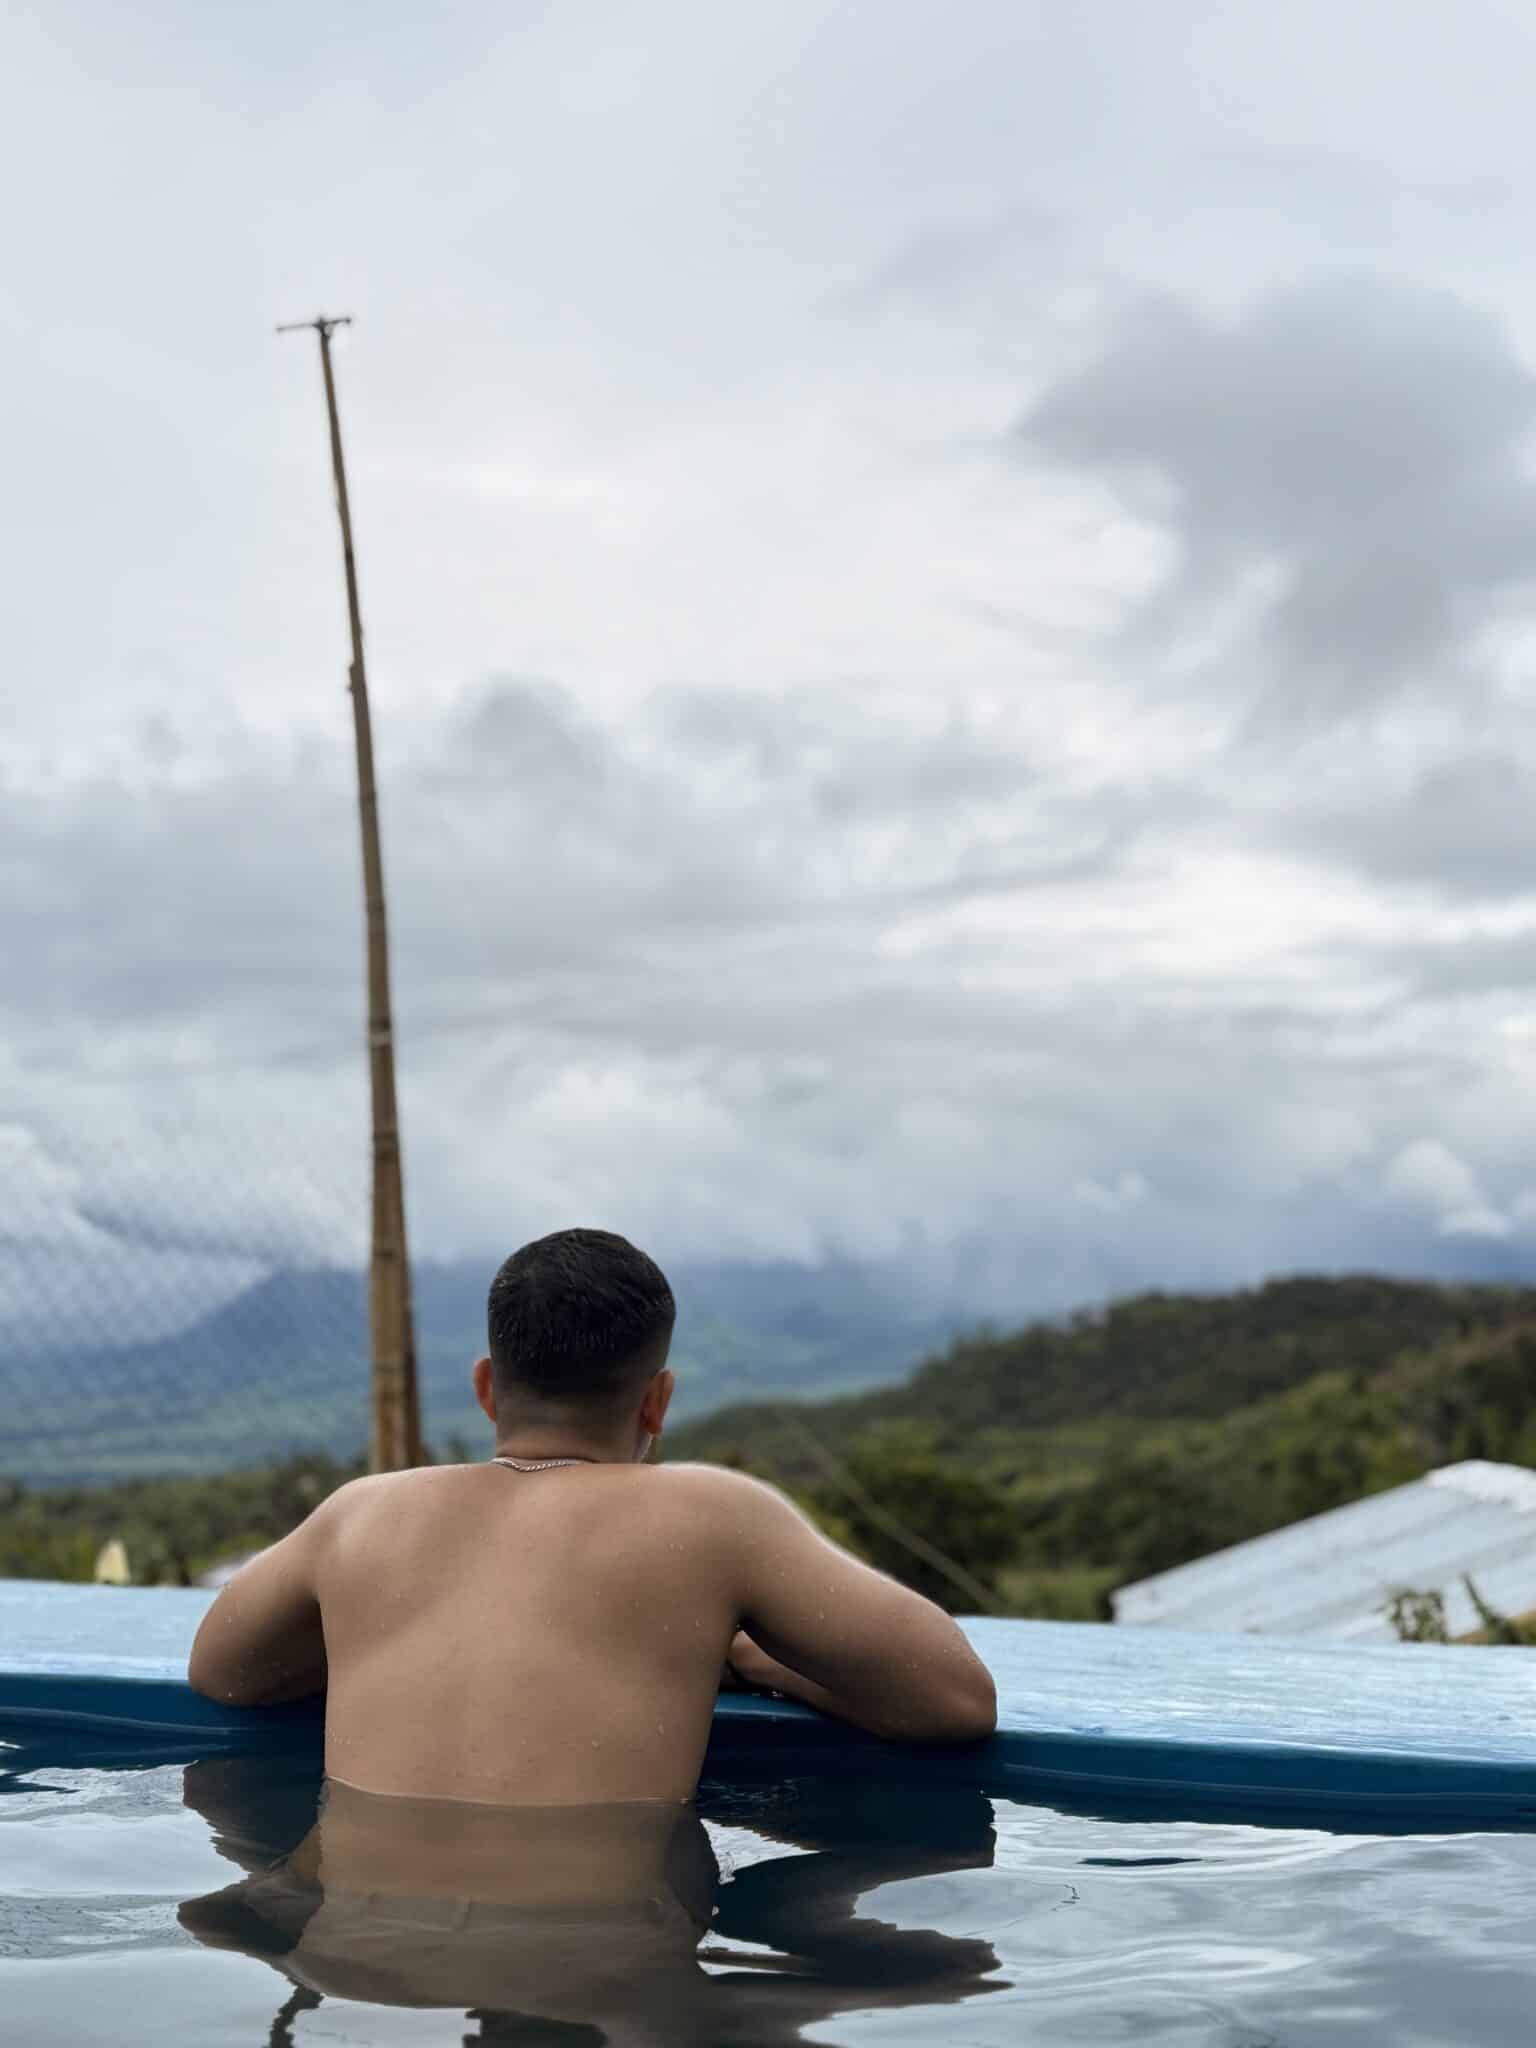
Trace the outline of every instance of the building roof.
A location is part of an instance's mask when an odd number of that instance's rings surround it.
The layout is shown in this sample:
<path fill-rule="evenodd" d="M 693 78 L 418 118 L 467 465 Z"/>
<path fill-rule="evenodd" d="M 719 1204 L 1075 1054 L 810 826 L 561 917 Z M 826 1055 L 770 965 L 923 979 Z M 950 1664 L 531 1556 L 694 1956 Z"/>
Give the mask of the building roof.
<path fill-rule="evenodd" d="M 1445 1467 L 1418 1480 L 1316 1516 L 1119 1589 L 1112 1598 L 1117 1623 L 1296 1637 L 1323 1636 L 1364 1642 L 1395 1640 L 1383 1608 L 1400 1589 L 1441 1592 L 1452 1638 L 1476 1631 L 1481 1622 L 1461 1580 L 1468 1573 L 1485 1601 L 1499 1612 L 1516 1617 L 1536 1609 L 1536 1470 L 1477 1460 Z"/>

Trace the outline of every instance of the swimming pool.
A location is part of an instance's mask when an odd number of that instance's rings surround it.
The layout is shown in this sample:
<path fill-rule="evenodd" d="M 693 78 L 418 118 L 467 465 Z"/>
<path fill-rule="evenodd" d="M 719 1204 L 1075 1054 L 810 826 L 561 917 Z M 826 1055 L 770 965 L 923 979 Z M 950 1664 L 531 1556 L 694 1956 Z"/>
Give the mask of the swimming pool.
<path fill-rule="evenodd" d="M 695 1814 L 652 1840 L 599 1815 L 475 1819 L 328 1801 L 321 1818 L 319 1719 L 313 1707 L 229 1713 L 191 1695 L 182 1674 L 204 1594 L 28 1585 L 0 1583 L 0 2042 L 282 2048 L 324 2043 L 726 2044 L 1161 2042 L 1228 2048 L 1393 2044 L 1393 2048 L 1502 2048 L 1526 2040 L 1536 1970 L 1536 1651 L 1296 1645 L 1032 1622 L 965 1622 L 1000 1683 L 1000 1735 L 980 1749 L 927 1756 L 892 1749 L 798 1708 L 738 1697 L 722 1701 Z"/>
<path fill-rule="evenodd" d="M 171 2048 L 302 2048 L 302 2044 L 503 2043 L 874 2043 L 1033 2044 L 1144 2041 L 1214 2048 L 1389 2044 L 1399 2048 L 1525 2042 L 1536 1979 L 1536 1834 L 1516 1830 L 1385 1834 L 1313 1824 L 1086 1810 L 1004 1799 L 958 1781 L 922 1785 L 742 1774 L 704 1780 L 697 1809 L 718 1876 L 693 1854 L 676 1860 L 675 1892 L 693 1919 L 636 1920 L 607 1908 L 529 1916 L 488 1900 L 372 1899 L 363 1918 L 290 1866 L 314 1823 L 322 1783 L 313 1753 L 165 1757 L 126 1765 L 106 1732 L 28 1736 L 0 1750 L 0 2034 L 28 2048 L 156 2043 Z M 392 1890 L 381 1852 L 372 1888 Z"/>

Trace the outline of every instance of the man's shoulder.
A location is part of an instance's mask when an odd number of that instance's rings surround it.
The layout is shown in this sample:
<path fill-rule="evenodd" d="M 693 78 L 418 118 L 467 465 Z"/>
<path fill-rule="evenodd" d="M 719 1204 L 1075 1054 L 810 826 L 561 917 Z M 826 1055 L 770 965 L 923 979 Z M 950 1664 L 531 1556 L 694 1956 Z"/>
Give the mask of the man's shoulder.
<path fill-rule="evenodd" d="M 770 1483 L 732 1467 L 681 1461 L 630 1467 L 622 1465 L 597 1468 L 605 1476 L 641 1484 L 653 1506 L 671 1502 L 679 1512 L 732 1512 L 741 1517 L 785 1498 Z M 317 1508 L 314 1518 L 339 1526 L 381 1514 L 396 1516 L 432 1504 L 431 1496 L 443 1489 L 454 1489 L 466 1466 L 428 1466 L 355 1478 L 336 1488 Z"/>
<path fill-rule="evenodd" d="M 694 1462 L 667 1463 L 649 1468 L 648 1476 L 681 1506 L 694 1506 L 704 1512 L 729 1512 L 739 1517 L 764 1511 L 784 1497 L 768 1482 L 735 1468 Z"/>
<path fill-rule="evenodd" d="M 669 1461 L 640 1468 L 650 1474 L 685 1487 L 731 1493 L 759 1492 L 765 1489 L 765 1482 L 735 1467 L 696 1461 Z"/>
<path fill-rule="evenodd" d="M 397 1512 L 423 1496 L 436 1477 L 447 1468 L 429 1466 L 360 1476 L 342 1483 L 320 1502 L 311 1517 L 312 1521 L 337 1527 L 380 1511 Z"/>

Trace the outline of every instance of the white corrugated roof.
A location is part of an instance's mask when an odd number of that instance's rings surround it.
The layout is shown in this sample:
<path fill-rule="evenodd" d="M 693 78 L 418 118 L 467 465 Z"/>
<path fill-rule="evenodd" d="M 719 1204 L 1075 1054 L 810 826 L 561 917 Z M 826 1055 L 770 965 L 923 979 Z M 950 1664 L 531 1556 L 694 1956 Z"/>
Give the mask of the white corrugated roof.
<path fill-rule="evenodd" d="M 1395 1639 L 1382 1609 L 1397 1590 L 1440 1591 L 1452 1636 L 1478 1629 L 1479 1619 L 1461 1580 L 1470 1573 L 1482 1597 L 1503 1614 L 1518 1615 L 1536 1610 L 1536 1470 L 1469 1460 L 1120 1589 L 1113 1598 L 1118 1623 L 1291 1636 L 1328 1636 L 1363 1641 Z"/>

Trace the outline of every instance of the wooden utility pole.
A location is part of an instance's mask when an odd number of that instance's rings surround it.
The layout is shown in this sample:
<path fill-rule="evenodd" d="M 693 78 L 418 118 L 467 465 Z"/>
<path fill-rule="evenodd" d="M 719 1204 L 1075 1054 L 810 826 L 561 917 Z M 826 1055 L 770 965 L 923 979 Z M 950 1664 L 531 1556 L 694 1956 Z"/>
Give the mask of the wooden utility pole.
<path fill-rule="evenodd" d="M 394 1065 L 384 885 L 361 619 L 348 496 L 330 344 L 334 329 L 351 323 L 349 317 L 323 317 L 279 327 L 280 333 L 312 329 L 318 333 L 329 424 L 331 458 L 342 538 L 352 654 L 349 685 L 354 718 L 367 940 L 368 1030 L 372 1121 L 372 1238 L 370 1280 L 372 1384 L 371 1471 L 378 1472 L 420 1465 L 422 1448 Z"/>

